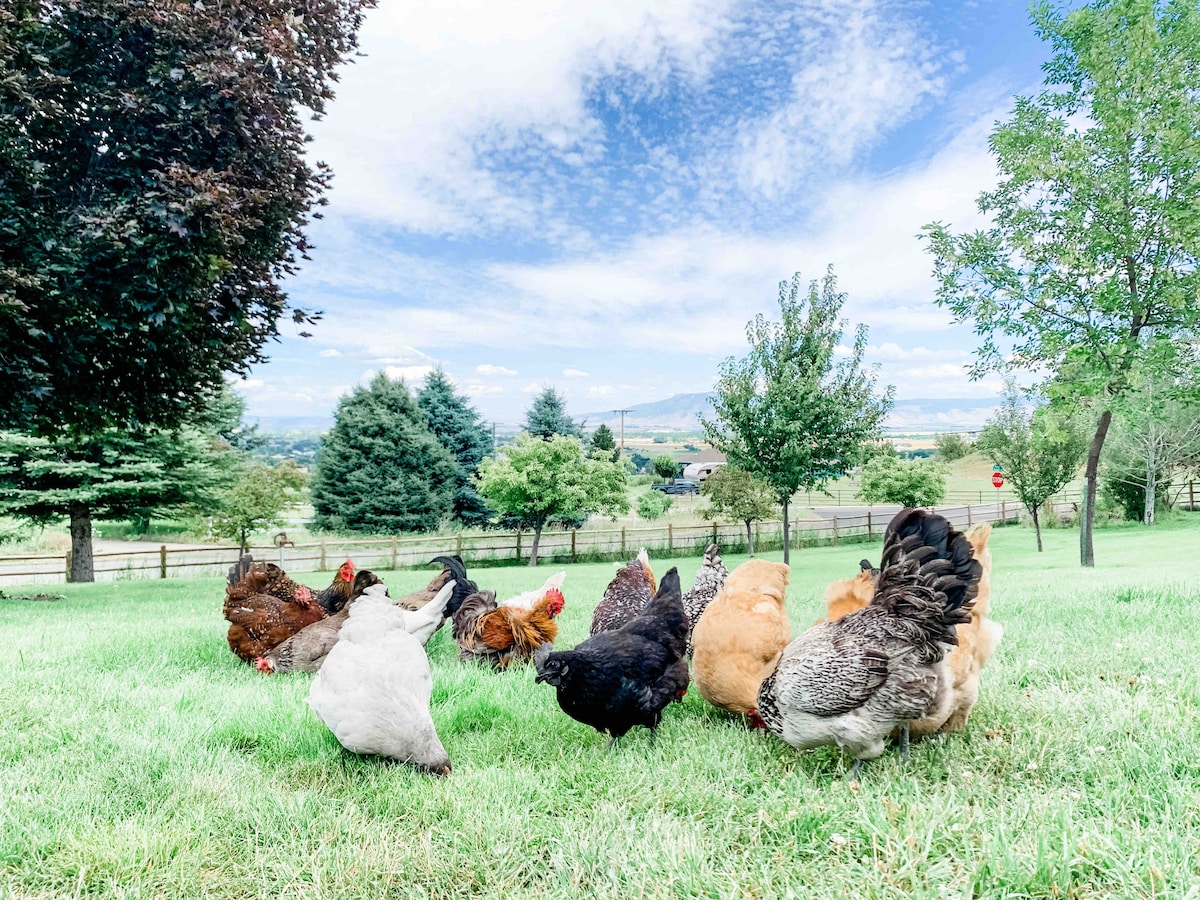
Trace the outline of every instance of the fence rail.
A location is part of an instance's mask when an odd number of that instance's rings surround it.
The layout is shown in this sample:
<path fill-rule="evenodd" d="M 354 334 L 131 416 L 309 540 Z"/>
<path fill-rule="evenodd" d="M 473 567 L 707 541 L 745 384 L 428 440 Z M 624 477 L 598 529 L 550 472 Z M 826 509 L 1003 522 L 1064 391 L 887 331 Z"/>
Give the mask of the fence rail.
<path fill-rule="evenodd" d="M 510 564 L 528 560 L 532 543 L 531 532 L 491 532 L 474 535 L 428 535 L 374 539 L 338 538 L 295 544 L 287 547 L 253 546 L 249 549 L 256 559 L 275 561 L 291 572 L 327 572 L 349 557 L 361 568 L 388 570 L 426 564 L 435 555 L 457 553 L 470 565 Z M 539 544 L 539 560 L 560 562 L 633 556 L 641 546 L 660 556 L 699 554 L 711 540 L 732 553 L 745 548 L 745 527 L 743 523 L 677 524 L 563 531 L 544 530 Z M 223 576 L 238 557 L 237 546 L 170 548 L 164 545 L 152 549 L 94 553 L 96 581 L 140 578 Z M 899 506 L 860 507 L 843 515 L 824 508 L 820 518 L 790 522 L 792 548 L 827 543 L 868 541 L 879 538 Z M 52 555 L 0 556 L 0 584 L 33 583 L 65 583 L 70 565 L 69 553 Z M 958 528 L 978 523 L 1019 520 L 1024 509 L 1017 501 L 1002 499 L 993 503 L 944 505 L 935 508 Z M 752 525 L 756 550 L 782 549 L 782 521 L 760 521 Z M 1051 505 L 1055 514 L 1073 511 L 1077 502 L 1066 498 Z"/>

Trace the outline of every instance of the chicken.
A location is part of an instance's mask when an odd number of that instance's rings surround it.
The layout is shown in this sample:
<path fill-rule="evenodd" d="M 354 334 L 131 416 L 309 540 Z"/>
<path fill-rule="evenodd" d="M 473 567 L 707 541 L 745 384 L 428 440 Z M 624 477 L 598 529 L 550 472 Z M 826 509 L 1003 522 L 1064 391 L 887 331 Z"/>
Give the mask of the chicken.
<path fill-rule="evenodd" d="M 646 550 L 642 548 L 636 558 L 620 569 L 606 588 L 602 599 L 594 610 L 590 633 L 594 634 L 618 628 L 642 612 L 656 593 L 655 581 Z"/>
<path fill-rule="evenodd" d="M 451 768 L 449 757 L 440 741 L 429 710 L 432 685 L 431 671 L 423 645 L 442 620 L 456 583 L 448 581 L 423 608 L 415 612 L 397 606 L 372 587 L 350 606 L 347 621 L 337 642 L 311 684 L 306 702 L 346 749 L 354 753 L 378 755 L 405 762 L 430 773 L 449 775 Z"/>
<path fill-rule="evenodd" d="M 560 708 L 574 719 L 610 735 L 609 747 L 638 724 L 655 731 L 661 720 L 663 710 L 672 701 L 682 699 L 690 681 L 685 655 L 688 621 L 682 605 L 678 571 L 673 567 L 664 577 L 656 595 L 643 611 L 618 629 L 593 635 L 571 650 L 554 652 L 551 643 L 544 644 L 535 652 L 536 682 L 554 685 Z"/>
<path fill-rule="evenodd" d="M 553 643 L 559 633 L 555 618 L 564 608 L 564 599 L 559 587 L 566 576 L 563 572 L 547 580 L 540 590 L 540 596 L 534 601 L 530 595 L 539 592 L 527 592 L 497 605 L 493 591 L 483 591 L 473 594 L 464 601 L 453 617 L 453 635 L 459 646 L 459 658 L 464 661 L 472 659 L 489 663 L 495 668 L 506 668 L 513 660 L 522 661 L 530 659 L 537 648 L 544 643 Z"/>
<path fill-rule="evenodd" d="M 969 621 L 982 570 L 966 537 L 952 528 L 944 518 L 918 509 L 904 509 L 888 525 L 879 579 L 869 605 L 837 621 L 814 626 L 790 644 L 759 689 L 757 712 L 768 729 L 796 748 L 836 745 L 856 758 L 854 770 L 883 752 L 885 738 L 895 729 L 900 728 L 905 751 L 911 721 L 941 714 L 940 705 L 949 706 L 949 693 L 939 688 L 949 681 L 947 650 L 956 643 L 956 627 Z"/>
<path fill-rule="evenodd" d="M 971 608 L 971 621 L 956 628 L 957 643 L 949 653 L 949 680 L 939 689 L 949 693 L 949 703 L 940 701 L 933 704 L 937 714 L 913 721 L 910 725 L 910 736 L 921 737 L 938 731 L 955 732 L 962 730 L 978 697 L 981 670 L 991 657 L 1003 634 L 1002 626 L 987 617 L 990 610 L 990 587 L 991 555 L 987 545 L 991 530 L 991 524 L 983 524 L 972 529 L 966 536 L 971 545 L 974 558 L 979 561 L 982 568 L 976 599 Z M 835 621 L 869 604 L 874 588 L 874 578 L 863 579 L 870 564 L 863 560 L 864 572 L 853 580 L 832 584 L 826 594 L 828 607 L 825 621 Z M 878 577 L 879 569 L 870 569 L 874 576 Z"/>
<path fill-rule="evenodd" d="M 249 577 L 235 585 L 228 586 L 223 608 L 224 618 L 230 622 L 227 637 L 229 647 L 239 658 L 249 663 L 309 625 L 325 618 L 325 613 L 306 586 L 298 586 L 291 599 L 284 600 L 255 589 L 258 580 Z"/>
<path fill-rule="evenodd" d="M 704 610 L 715 597 L 723 585 L 728 575 L 727 570 L 719 554 L 719 547 L 715 544 L 711 544 L 706 547 L 703 564 L 697 572 L 691 590 L 684 594 L 682 602 L 693 630 Z M 687 648 L 687 654 L 690 658 L 694 652 L 690 633 Z"/>
<path fill-rule="evenodd" d="M 354 579 L 351 600 L 338 612 L 309 625 L 254 660 L 255 667 L 267 674 L 298 671 L 315 672 L 319 670 L 329 652 L 336 643 L 341 630 L 347 619 L 349 610 L 358 597 L 376 586 L 383 588 L 377 592 L 386 597 L 386 587 L 382 587 L 382 581 L 369 570 L 359 570 Z"/>
<path fill-rule="evenodd" d="M 283 569 L 272 563 L 253 563 L 247 554 L 229 571 L 229 586 L 236 586 L 245 582 L 253 592 L 268 594 L 284 601 L 292 601 L 301 585 L 287 576 Z M 341 610 L 351 596 L 355 567 L 352 561 L 347 559 L 338 570 L 331 584 L 319 593 L 308 588 L 327 615 Z"/>
<path fill-rule="evenodd" d="M 827 609 L 825 617 L 815 624 L 820 624 L 826 621 L 835 621 L 849 613 L 866 606 L 872 598 L 879 572 L 868 559 L 862 559 L 860 563 L 860 573 L 852 579 L 832 583 L 826 590 L 825 595 Z"/>
<path fill-rule="evenodd" d="M 784 609 L 790 569 L 786 564 L 753 558 L 736 568 L 728 575 L 720 592 L 702 613 L 692 635 L 694 680 L 701 695 L 712 704 L 742 715 L 751 715 L 757 706 L 758 689 L 763 679 L 774 667 L 791 638 L 791 625 Z"/>
<path fill-rule="evenodd" d="M 447 607 L 446 617 L 452 617 L 464 600 L 478 591 L 477 585 L 467 578 L 465 567 L 460 556 L 435 556 L 430 563 L 442 563 L 443 569 L 431 581 L 427 587 L 393 600 L 396 605 L 412 610 L 421 609 L 451 578 L 455 581 L 456 587 Z"/>

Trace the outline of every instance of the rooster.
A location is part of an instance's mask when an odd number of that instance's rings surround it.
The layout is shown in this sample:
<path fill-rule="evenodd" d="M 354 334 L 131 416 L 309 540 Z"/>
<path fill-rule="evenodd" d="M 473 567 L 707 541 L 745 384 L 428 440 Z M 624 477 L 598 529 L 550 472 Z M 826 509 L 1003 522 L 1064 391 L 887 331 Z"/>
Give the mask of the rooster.
<path fill-rule="evenodd" d="M 594 635 L 604 631 L 615 630 L 639 614 L 654 597 L 657 589 L 646 550 L 642 548 L 636 558 L 620 569 L 606 588 L 602 599 L 594 610 L 590 633 Z"/>
<path fill-rule="evenodd" d="M 458 555 L 434 557 L 430 563 L 440 563 L 443 567 L 442 571 L 436 574 L 427 587 L 392 600 L 394 604 L 411 610 L 421 609 L 450 580 L 455 581 L 455 588 L 446 608 L 446 617 L 452 617 L 466 598 L 478 591 L 477 584 L 468 579 L 463 561 Z"/>
<path fill-rule="evenodd" d="M 459 659 L 486 662 L 498 669 L 506 668 L 511 662 L 528 660 L 542 643 L 553 643 L 558 633 L 556 617 L 563 609 L 565 601 L 560 589 L 566 572 L 550 577 L 538 591 L 528 592 L 498 604 L 492 591 L 475 592 L 463 602 L 453 618 L 453 635 L 459 646 Z"/>
<path fill-rule="evenodd" d="M 907 750 L 910 722 L 937 714 L 951 702 L 944 688 L 951 678 L 946 653 L 957 641 L 956 628 L 969 622 L 982 571 L 966 537 L 952 528 L 945 518 L 917 509 L 903 509 L 888 526 L 879 578 L 869 605 L 838 620 L 812 627 L 789 645 L 758 691 L 757 714 L 769 730 L 799 749 L 835 744 L 856 758 L 852 772 L 883 753 L 885 737 L 899 728 L 903 750 Z"/>

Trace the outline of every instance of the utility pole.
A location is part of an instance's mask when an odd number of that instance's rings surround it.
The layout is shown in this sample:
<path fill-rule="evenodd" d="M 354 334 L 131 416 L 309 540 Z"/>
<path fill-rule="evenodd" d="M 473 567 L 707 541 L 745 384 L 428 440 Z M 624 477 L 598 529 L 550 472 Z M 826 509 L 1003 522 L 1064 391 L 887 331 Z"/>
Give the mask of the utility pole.
<path fill-rule="evenodd" d="M 494 454 L 496 447 L 496 436 L 497 422 L 493 420 L 491 424 L 492 440 L 492 449 Z"/>
<path fill-rule="evenodd" d="M 620 409 L 618 410 L 613 410 L 614 413 L 619 413 L 621 417 L 620 432 L 620 450 L 623 455 L 625 447 L 625 435 L 624 431 L 625 421 L 625 415 L 632 410 L 628 409 Z"/>

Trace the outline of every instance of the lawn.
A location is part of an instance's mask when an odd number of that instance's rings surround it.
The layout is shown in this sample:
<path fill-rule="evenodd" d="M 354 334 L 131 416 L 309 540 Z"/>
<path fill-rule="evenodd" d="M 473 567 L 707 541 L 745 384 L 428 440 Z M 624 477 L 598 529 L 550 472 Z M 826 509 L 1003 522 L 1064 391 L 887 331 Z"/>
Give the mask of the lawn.
<path fill-rule="evenodd" d="M 623 897 L 1200 897 L 1200 692 L 1196 659 L 1200 598 L 1200 515 L 1156 527 L 1103 529 L 1096 535 L 1097 570 L 1080 571 L 1075 531 L 1049 530 L 1045 555 L 1033 553 L 1033 532 L 1015 527 L 994 532 L 994 615 L 1007 629 L 966 733 L 916 744 L 907 761 L 891 753 L 868 766 L 860 783 L 842 778 L 847 762 L 835 751 L 798 752 L 707 706 L 695 691 L 668 709 L 656 744 L 640 729 L 607 752 L 604 737 L 566 717 L 528 669 L 499 674 L 458 664 L 447 628 L 431 639 L 435 721 L 455 768 L 447 780 L 345 754 L 303 703 L 309 676 L 266 677 L 241 663 L 226 649 L 218 579 L 67 585 L 61 601 L 0 600 L 0 896 L 225 897 Z M 879 544 L 797 551 L 788 605 L 795 631 L 818 617 L 825 583 L 854 573 L 861 555 L 879 555 Z M 612 564 L 570 566 L 560 646 L 582 640 Z M 475 569 L 475 580 L 504 594 L 535 586 L 553 569 Z M 426 573 L 384 574 L 395 591 L 418 587 Z M 679 562 L 686 586 L 700 560 Z"/>

